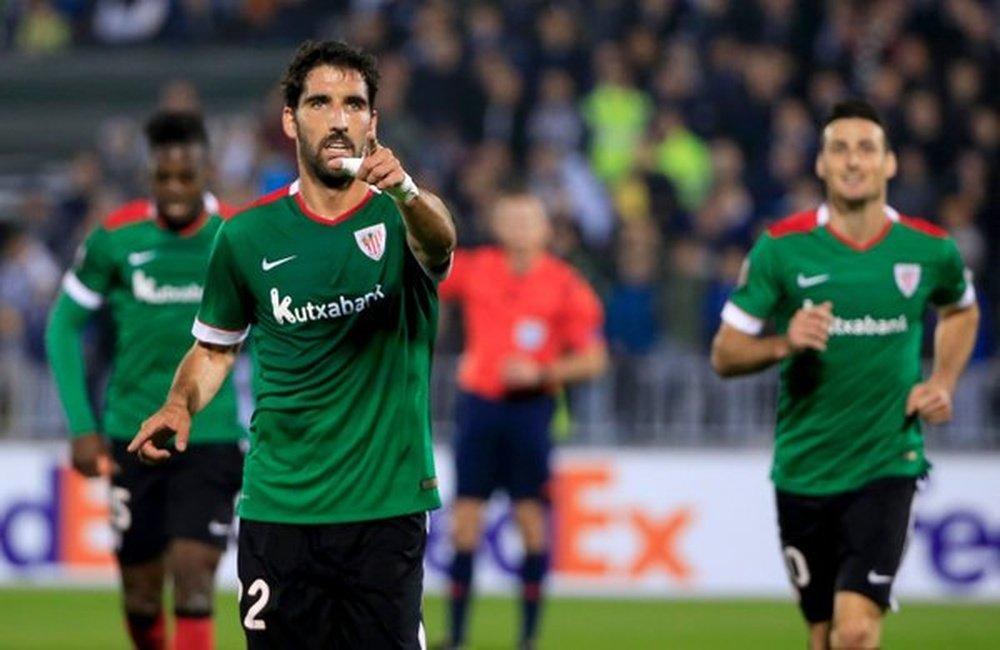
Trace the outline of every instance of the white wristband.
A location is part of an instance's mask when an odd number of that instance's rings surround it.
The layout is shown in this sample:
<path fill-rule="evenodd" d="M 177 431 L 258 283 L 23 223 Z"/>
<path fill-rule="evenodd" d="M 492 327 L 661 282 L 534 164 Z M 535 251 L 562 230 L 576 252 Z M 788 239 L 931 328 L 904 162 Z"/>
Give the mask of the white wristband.
<path fill-rule="evenodd" d="M 400 184 L 392 187 L 386 188 L 386 192 L 397 202 L 408 203 L 420 194 L 418 187 L 410 175 L 404 173 L 404 178 Z"/>

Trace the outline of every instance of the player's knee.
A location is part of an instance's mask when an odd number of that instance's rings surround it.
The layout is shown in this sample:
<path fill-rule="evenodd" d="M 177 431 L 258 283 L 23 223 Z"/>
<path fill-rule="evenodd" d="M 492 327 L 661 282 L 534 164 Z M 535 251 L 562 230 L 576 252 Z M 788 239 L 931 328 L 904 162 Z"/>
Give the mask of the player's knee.
<path fill-rule="evenodd" d="M 189 571 L 178 570 L 173 574 L 174 590 L 174 600 L 175 608 L 195 612 L 204 612 L 211 611 L 214 597 L 214 572 L 203 567 L 192 567 Z"/>
<path fill-rule="evenodd" d="M 137 588 L 133 587 L 124 589 L 123 598 L 125 611 L 130 614 L 136 615 L 153 617 L 160 613 L 162 606 L 162 594 L 158 591 Z"/>
<path fill-rule="evenodd" d="M 179 616 L 194 617 L 199 617 L 210 616 L 213 610 L 214 600 L 214 594 L 210 589 L 208 592 L 202 591 L 190 591 L 186 593 L 175 592 L 174 601 L 174 607 L 175 611 Z"/>
<path fill-rule="evenodd" d="M 878 620 L 874 620 L 869 617 L 851 617 L 839 621 L 835 621 L 831 637 L 831 645 L 834 650 L 876 650 L 880 643 L 880 626 Z"/>
<path fill-rule="evenodd" d="M 478 527 L 473 524 L 467 523 L 463 525 L 456 521 L 452 527 L 451 536 L 451 540 L 454 548 L 459 551 L 471 551 L 477 549 L 479 542 L 479 534 Z"/>

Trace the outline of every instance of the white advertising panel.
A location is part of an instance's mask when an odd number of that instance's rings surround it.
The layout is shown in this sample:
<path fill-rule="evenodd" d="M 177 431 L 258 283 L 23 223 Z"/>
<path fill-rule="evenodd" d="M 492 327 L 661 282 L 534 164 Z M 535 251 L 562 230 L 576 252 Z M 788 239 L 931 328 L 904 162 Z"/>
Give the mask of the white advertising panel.
<path fill-rule="evenodd" d="M 790 593 L 778 547 L 771 485 L 768 480 L 769 457 L 766 451 L 729 451 L 561 449 L 552 488 L 554 541 L 552 587 L 555 593 L 663 597 L 786 596 Z M 81 480 L 66 465 L 63 445 L 6 444 L 0 447 L 0 584 L 35 582 L 114 584 L 111 555 L 114 539 L 107 526 L 106 487 L 99 481 Z M 1000 455 L 935 455 L 933 475 L 918 497 L 913 535 L 895 590 L 901 598 L 1000 600 Z M 476 564 L 476 587 L 482 591 L 507 591 L 515 586 L 520 550 L 507 502 L 497 498 L 489 510 L 484 543 Z M 427 557 L 427 586 L 429 591 L 443 591 L 450 552 L 445 511 L 433 514 Z M 443 494 L 450 499 L 452 484 L 451 457 L 445 448 L 437 456 Z M 219 576 L 224 585 L 236 585 L 234 553 L 228 553 Z"/>

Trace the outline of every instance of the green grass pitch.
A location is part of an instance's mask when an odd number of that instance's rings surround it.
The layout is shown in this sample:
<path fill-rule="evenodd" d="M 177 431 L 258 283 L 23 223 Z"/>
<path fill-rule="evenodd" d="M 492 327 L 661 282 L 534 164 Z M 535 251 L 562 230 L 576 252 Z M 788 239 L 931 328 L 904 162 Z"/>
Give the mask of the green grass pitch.
<path fill-rule="evenodd" d="M 549 650 L 638 650 L 679 649 L 686 650 L 802 648 L 805 644 L 804 628 L 791 601 L 722 600 L 624 600 L 552 598 L 547 607 L 540 647 Z M 112 591 L 32 588 L 20 589 L 0 589 L 0 648 L 14 650 L 112 650 L 128 648 L 118 609 L 118 595 Z M 1000 648 L 1000 606 L 993 604 L 904 603 L 903 609 L 886 620 L 883 647 L 889 649 L 940 650 L 983 650 Z M 507 650 L 513 647 L 516 627 L 516 605 L 510 598 L 478 597 L 474 603 L 469 650 Z M 243 647 L 234 593 L 221 593 L 217 605 L 217 649 L 235 650 Z M 425 619 L 430 645 L 443 639 L 445 617 L 441 598 L 427 597 Z"/>

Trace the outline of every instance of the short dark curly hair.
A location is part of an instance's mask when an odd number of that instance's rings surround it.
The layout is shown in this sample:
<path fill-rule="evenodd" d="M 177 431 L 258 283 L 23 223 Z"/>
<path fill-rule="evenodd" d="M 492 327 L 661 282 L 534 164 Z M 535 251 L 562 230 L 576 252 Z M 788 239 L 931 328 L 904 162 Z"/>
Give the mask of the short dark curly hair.
<path fill-rule="evenodd" d="M 296 108 L 302 96 L 306 77 L 310 71 L 318 66 L 323 65 L 352 69 L 360 72 L 367 86 L 369 107 L 374 108 L 380 78 L 375 57 L 361 49 L 339 41 L 309 41 L 303 43 L 298 49 L 281 82 L 286 107 Z"/>
<path fill-rule="evenodd" d="M 208 146 L 208 134 L 202 117 L 199 113 L 188 111 L 163 110 L 155 114 L 146 122 L 144 130 L 148 145 L 152 149 L 174 145 L 200 144 Z"/>

